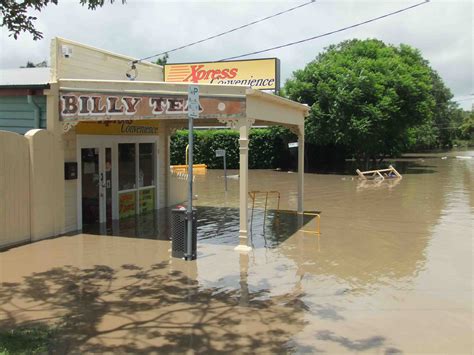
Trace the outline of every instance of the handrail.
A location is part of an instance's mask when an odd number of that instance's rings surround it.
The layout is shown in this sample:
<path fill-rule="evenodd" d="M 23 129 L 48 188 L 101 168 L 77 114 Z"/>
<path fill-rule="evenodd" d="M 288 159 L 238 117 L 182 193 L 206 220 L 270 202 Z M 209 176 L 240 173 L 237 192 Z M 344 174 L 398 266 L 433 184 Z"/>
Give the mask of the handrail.
<path fill-rule="evenodd" d="M 251 226 L 253 221 L 253 214 L 255 207 L 255 202 L 257 195 L 261 194 L 265 194 L 265 198 L 264 217 L 263 227 L 265 228 L 265 221 L 268 202 L 268 195 L 277 195 L 278 200 L 277 205 L 277 212 L 279 215 L 280 209 L 280 203 L 281 195 L 279 191 L 263 191 L 255 190 L 248 192 L 249 197 L 253 200 L 252 201 Z M 315 231 L 300 229 L 301 232 L 314 234 L 320 236 L 320 217 L 321 211 L 307 211 L 299 212 L 291 210 L 283 210 L 287 212 L 309 216 L 315 216 L 317 222 L 315 227 Z"/>
<path fill-rule="evenodd" d="M 264 220 L 263 227 L 264 229 L 265 227 L 265 222 L 267 209 L 268 201 L 268 196 L 272 194 L 275 195 L 276 193 L 277 197 L 277 213 L 279 212 L 281 195 L 279 191 L 261 191 L 256 190 L 248 192 L 249 196 L 252 200 L 251 224 L 252 227 L 253 218 L 255 206 L 255 201 L 258 193 L 259 194 L 265 194 Z"/>

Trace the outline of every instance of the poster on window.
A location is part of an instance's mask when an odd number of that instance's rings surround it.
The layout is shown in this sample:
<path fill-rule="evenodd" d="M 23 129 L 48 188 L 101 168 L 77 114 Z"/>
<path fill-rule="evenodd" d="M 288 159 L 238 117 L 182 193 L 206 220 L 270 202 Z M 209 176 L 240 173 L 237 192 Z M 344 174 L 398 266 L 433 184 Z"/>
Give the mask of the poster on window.
<path fill-rule="evenodd" d="M 132 192 L 123 193 L 119 194 L 119 218 L 121 219 L 136 215 L 135 214 L 136 194 L 134 191 Z"/>
<path fill-rule="evenodd" d="M 140 190 L 140 213 L 143 214 L 153 212 L 155 206 L 154 205 L 154 196 L 155 188 L 150 188 L 152 189 Z"/>

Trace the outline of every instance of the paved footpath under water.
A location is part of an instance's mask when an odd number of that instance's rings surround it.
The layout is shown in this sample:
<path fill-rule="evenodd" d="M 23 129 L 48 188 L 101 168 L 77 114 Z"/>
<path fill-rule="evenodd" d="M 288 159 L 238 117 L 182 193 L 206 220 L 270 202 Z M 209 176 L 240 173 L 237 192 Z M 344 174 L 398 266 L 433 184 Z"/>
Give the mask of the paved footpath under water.
<path fill-rule="evenodd" d="M 53 346 L 57 352 L 187 353 L 190 348 L 197 353 L 228 352 L 261 353 L 432 353 L 469 354 L 473 352 L 473 293 L 474 159 L 457 159 L 456 155 L 474 155 L 473 151 L 460 153 L 416 155 L 395 163 L 404 175 L 402 181 L 361 182 L 348 175 L 305 174 L 305 210 L 322 210 L 321 237 L 296 231 L 274 243 L 263 243 L 262 200 L 257 200 L 253 230 L 255 248 L 248 254 L 239 254 L 232 249 L 237 242 L 226 231 L 229 226 L 221 222 L 216 224 L 214 237 L 199 239 L 197 262 L 186 262 L 170 258 L 169 241 L 88 235 L 84 234 L 42 241 L 0 253 L 0 329 L 6 329 L 34 321 L 60 324 L 60 337 Z M 212 171 L 196 180 L 197 206 L 227 207 L 221 211 L 233 211 L 238 205 L 238 178 L 229 179 L 229 192 L 223 193 L 222 171 Z M 281 192 L 281 209 L 296 209 L 296 174 L 258 170 L 250 172 L 250 190 L 277 190 Z M 275 214 L 270 211 L 267 236 L 271 237 Z M 269 199 L 269 208 L 276 208 L 276 201 Z M 313 221 L 309 221 L 305 229 L 311 228 Z"/>

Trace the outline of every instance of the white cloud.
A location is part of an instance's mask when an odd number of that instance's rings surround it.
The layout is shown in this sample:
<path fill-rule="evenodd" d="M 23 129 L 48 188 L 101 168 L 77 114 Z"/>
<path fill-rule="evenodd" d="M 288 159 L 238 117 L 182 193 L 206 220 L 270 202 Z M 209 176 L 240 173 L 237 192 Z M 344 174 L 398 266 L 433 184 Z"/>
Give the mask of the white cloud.
<path fill-rule="evenodd" d="M 19 67 L 28 61 L 39 62 L 49 57 L 49 44 L 52 37 L 59 36 L 134 57 L 143 57 L 167 50 L 272 14 L 305 1 L 142 1 L 130 0 L 124 5 L 118 0 L 113 5 L 107 4 L 101 9 L 90 11 L 80 6 L 78 0 L 61 1 L 59 6 L 50 5 L 38 15 L 37 27 L 44 33 L 45 40 L 35 42 L 25 33 L 17 40 L 11 38 L 3 27 L 0 31 L 0 68 Z M 420 49 L 423 55 L 440 74 L 456 97 L 473 93 L 473 6 L 471 1 L 433 1 L 401 14 L 345 32 L 273 52 L 263 53 L 260 57 L 276 56 L 281 59 L 283 82 L 295 70 L 303 67 L 328 45 L 352 38 L 377 38 L 392 44 L 405 43 Z M 176 62 L 217 60 L 309 37 L 374 17 L 419 2 L 415 0 L 386 1 L 316 0 L 315 3 L 281 16 L 202 44 L 171 54 L 171 61 Z M 468 99 L 459 103 L 466 109 L 472 104 Z"/>

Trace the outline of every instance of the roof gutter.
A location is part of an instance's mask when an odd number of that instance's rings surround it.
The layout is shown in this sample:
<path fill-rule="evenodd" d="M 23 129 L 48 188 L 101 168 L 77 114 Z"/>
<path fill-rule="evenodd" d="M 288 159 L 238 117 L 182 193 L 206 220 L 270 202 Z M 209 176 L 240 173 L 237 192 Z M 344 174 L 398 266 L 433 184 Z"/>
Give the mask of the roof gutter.
<path fill-rule="evenodd" d="M 47 84 L 27 84 L 21 85 L 11 84 L 7 84 L 1 85 L 0 83 L 0 89 L 46 89 L 50 88 L 50 84 L 49 83 Z"/>

